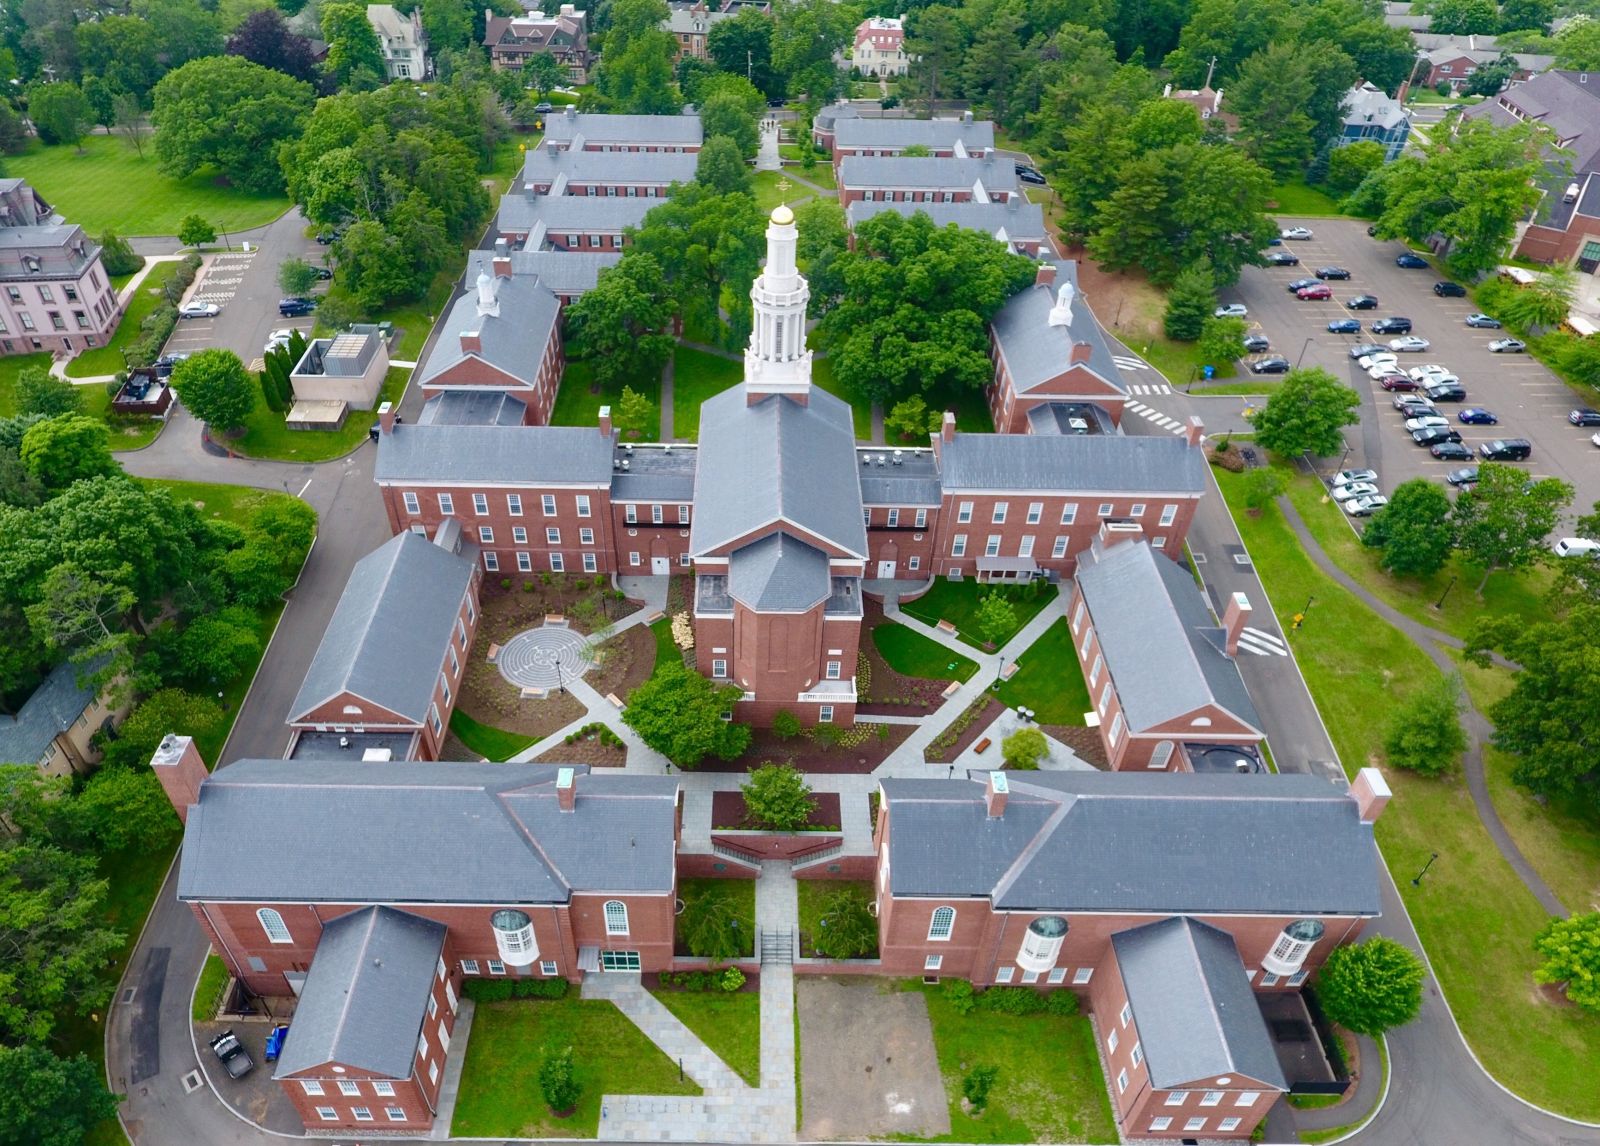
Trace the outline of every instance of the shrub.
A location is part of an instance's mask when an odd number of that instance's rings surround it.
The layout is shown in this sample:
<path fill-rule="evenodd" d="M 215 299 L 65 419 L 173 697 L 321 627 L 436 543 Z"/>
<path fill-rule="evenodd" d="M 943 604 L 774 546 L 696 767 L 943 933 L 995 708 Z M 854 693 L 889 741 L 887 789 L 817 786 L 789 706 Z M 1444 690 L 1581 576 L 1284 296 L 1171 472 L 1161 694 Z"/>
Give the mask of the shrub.
<path fill-rule="evenodd" d="M 719 987 L 726 992 L 737 992 L 746 982 L 746 976 L 736 967 L 729 967 L 719 975 Z"/>
<path fill-rule="evenodd" d="M 802 727 L 798 717 L 787 710 L 780 709 L 774 715 L 772 723 L 772 732 L 782 740 L 790 740 L 802 731 Z"/>
<path fill-rule="evenodd" d="M 1010 768 L 1022 770 L 1036 770 L 1041 760 L 1048 755 L 1049 748 L 1045 736 L 1038 728 L 1023 726 L 1002 740 L 1002 754 L 1005 764 Z"/>
<path fill-rule="evenodd" d="M 943 982 L 941 990 L 945 998 L 958 1015 L 965 1016 L 977 1007 L 978 1003 L 972 984 L 965 980 L 950 979 Z"/>
<path fill-rule="evenodd" d="M 1395 1026 L 1403 1025 L 1415 1018 L 1420 1008 L 1424 969 L 1421 961 L 1410 949 L 1387 937 L 1377 936 L 1357 945 L 1336 947 L 1327 958 L 1316 979 L 1316 994 L 1327 1017 L 1344 1028 L 1374 1037 Z"/>
<path fill-rule="evenodd" d="M 819 724 L 812 731 L 813 740 L 821 748 L 831 748 L 839 746 L 844 736 L 844 730 L 833 724 Z"/>
<path fill-rule="evenodd" d="M 963 1094 L 974 1112 L 981 1112 L 986 1106 L 990 1090 L 997 1076 L 997 1067 L 980 1065 L 972 1068 L 963 1079 Z"/>
<path fill-rule="evenodd" d="M 995 986 L 985 990 L 979 998 L 980 1005 L 986 1010 L 999 1014 L 1026 1016 L 1042 1014 L 1046 1009 L 1046 996 L 1032 988 Z"/>
<path fill-rule="evenodd" d="M 512 579 L 508 577 L 500 579 L 500 588 L 504 591 L 509 591 L 512 586 Z"/>
<path fill-rule="evenodd" d="M 512 979 L 468 979 L 463 986 L 463 994 L 477 1002 L 485 1003 L 505 1001 L 511 999 L 515 983 Z"/>
<path fill-rule="evenodd" d="M 741 786 L 749 819 L 767 829 L 778 831 L 796 831 L 806 824 L 816 807 L 816 801 L 803 775 L 790 765 L 769 763 L 755 769 L 747 783 Z"/>
<path fill-rule="evenodd" d="M 565 978 L 533 978 L 512 980 L 512 998 L 563 999 L 569 992 L 571 984 Z"/>
<path fill-rule="evenodd" d="M 662 972 L 659 977 L 661 985 L 676 987 L 683 990 L 699 992 L 725 990 L 730 989 L 725 986 L 729 972 L 740 975 L 739 983 L 731 989 L 736 990 L 744 981 L 743 974 L 733 967 L 722 971 L 699 970 L 680 972 Z"/>
<path fill-rule="evenodd" d="M 526 593 L 531 593 L 535 591 L 535 583 L 531 580 L 525 580 L 522 585 L 523 591 Z"/>
<path fill-rule="evenodd" d="M 1080 1007 L 1078 997 L 1069 990 L 1061 989 L 1046 994 L 1046 1012 L 1052 1016 L 1069 1017 L 1079 1015 Z"/>
<path fill-rule="evenodd" d="M 576 1108 L 581 1091 L 574 1075 L 572 1059 L 572 1048 L 568 1046 L 548 1054 L 540 1069 L 539 1078 L 542 1094 L 552 1113 L 559 1117 L 566 1117 Z"/>

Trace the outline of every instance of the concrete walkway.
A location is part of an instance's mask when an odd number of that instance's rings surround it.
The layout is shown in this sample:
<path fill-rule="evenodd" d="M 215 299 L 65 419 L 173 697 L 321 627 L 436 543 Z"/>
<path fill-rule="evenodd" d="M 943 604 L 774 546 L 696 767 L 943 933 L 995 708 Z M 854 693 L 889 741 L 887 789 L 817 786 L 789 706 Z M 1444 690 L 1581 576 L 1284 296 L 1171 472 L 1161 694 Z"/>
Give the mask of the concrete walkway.
<path fill-rule="evenodd" d="M 158 263 L 181 261 L 184 256 L 177 254 L 145 255 L 145 265 L 129 279 L 118 292 L 118 308 L 125 312 L 131 300 Z M 54 357 L 48 374 L 76 385 L 101 384 L 114 378 L 116 373 L 81 377 L 69 377 L 66 373 L 67 366 L 77 357 L 76 353 L 66 357 Z"/>
<path fill-rule="evenodd" d="M 671 442 L 676 440 L 675 427 L 674 393 L 675 385 L 675 355 L 669 355 L 663 365 L 660 386 L 659 437 L 662 442 Z"/>
<path fill-rule="evenodd" d="M 584 999 L 603 999 L 611 1001 L 654 1043 L 670 1058 L 679 1063 L 684 1073 L 706 1090 L 739 1091 L 747 1088 L 742 1079 L 642 985 L 640 975 L 611 972 L 585 975 L 581 994 Z"/>
<path fill-rule="evenodd" d="M 475 1011 L 475 1003 L 470 999 L 464 997 L 459 1000 L 459 1007 L 451 1041 L 463 1049 L 455 1055 L 447 1055 L 444 1077 L 441 1083 L 437 1110 L 434 1125 L 428 1137 L 434 1140 L 449 1139 L 455 1106 L 459 1097 L 460 1083 L 467 1057 L 464 1048 L 468 1045 Z"/>

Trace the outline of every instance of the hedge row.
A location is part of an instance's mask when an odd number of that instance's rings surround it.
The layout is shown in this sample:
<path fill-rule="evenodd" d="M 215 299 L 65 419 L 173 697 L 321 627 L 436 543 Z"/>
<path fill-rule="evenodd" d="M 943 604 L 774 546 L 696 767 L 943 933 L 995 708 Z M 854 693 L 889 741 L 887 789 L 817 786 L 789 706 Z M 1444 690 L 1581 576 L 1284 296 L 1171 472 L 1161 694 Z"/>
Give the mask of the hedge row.
<path fill-rule="evenodd" d="M 571 985 L 563 978 L 510 979 L 506 978 L 474 978 L 466 981 L 462 993 L 476 1002 L 495 1002 L 518 998 L 560 999 L 566 996 Z"/>

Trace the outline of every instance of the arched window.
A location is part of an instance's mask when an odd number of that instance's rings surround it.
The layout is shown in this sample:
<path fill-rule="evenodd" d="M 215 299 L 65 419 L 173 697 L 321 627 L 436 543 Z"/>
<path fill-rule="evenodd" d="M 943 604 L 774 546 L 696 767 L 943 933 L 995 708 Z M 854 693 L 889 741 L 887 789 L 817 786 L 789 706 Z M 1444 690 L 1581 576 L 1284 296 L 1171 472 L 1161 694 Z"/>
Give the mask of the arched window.
<path fill-rule="evenodd" d="M 287 944 L 292 942 L 292 937 L 281 915 L 277 910 L 269 908 L 262 908 L 257 911 L 257 918 L 270 942 L 276 944 Z"/>
<path fill-rule="evenodd" d="M 947 941 L 951 938 L 956 914 L 953 908 L 946 906 L 941 906 L 934 911 L 931 918 L 928 939 L 935 941 Z"/>
<path fill-rule="evenodd" d="M 605 903 L 604 908 L 607 935 L 627 935 L 629 931 L 627 906 L 624 902 L 612 900 Z"/>

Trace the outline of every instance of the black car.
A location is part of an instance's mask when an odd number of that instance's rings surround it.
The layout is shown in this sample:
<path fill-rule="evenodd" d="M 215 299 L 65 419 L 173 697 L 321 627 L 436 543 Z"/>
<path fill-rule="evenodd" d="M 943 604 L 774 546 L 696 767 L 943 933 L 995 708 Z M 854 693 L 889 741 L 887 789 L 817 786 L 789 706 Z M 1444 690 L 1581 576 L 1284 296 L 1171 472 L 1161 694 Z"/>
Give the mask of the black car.
<path fill-rule="evenodd" d="M 1407 395 L 1403 401 L 1397 397 L 1393 405 L 1403 419 L 1409 419 L 1438 413 L 1437 409 L 1432 405 L 1424 403 L 1415 397 Z"/>
<path fill-rule="evenodd" d="M 1301 260 L 1291 252 L 1282 249 L 1271 252 L 1266 259 L 1267 264 L 1273 266 L 1298 266 Z"/>
<path fill-rule="evenodd" d="M 1435 402 L 1461 402 L 1466 400 L 1466 390 L 1458 384 L 1446 383 L 1440 385 L 1424 387 L 1424 392 L 1429 399 Z"/>
<path fill-rule="evenodd" d="M 1297 279 L 1292 281 L 1286 285 L 1286 291 L 1291 294 L 1295 294 L 1299 291 L 1308 287 L 1318 285 L 1319 280 L 1314 277 Z"/>
<path fill-rule="evenodd" d="M 279 305 L 280 315 L 287 317 L 295 317 L 309 315 L 315 310 L 316 304 L 312 299 L 300 297 L 281 298 Z"/>
<path fill-rule="evenodd" d="M 1287 358 L 1280 356 L 1270 356 L 1252 362 L 1250 366 L 1252 373 L 1259 374 L 1285 374 L 1291 369 L 1291 364 Z"/>
<path fill-rule="evenodd" d="M 1367 226 L 1366 233 L 1371 237 L 1376 237 L 1377 231 L 1377 227 L 1375 224 Z"/>
<path fill-rule="evenodd" d="M 1429 447 L 1445 442 L 1459 443 L 1462 439 L 1459 432 L 1452 428 L 1435 426 L 1416 430 L 1411 433 L 1411 437 L 1417 445 Z"/>
<path fill-rule="evenodd" d="M 1459 284 L 1448 281 L 1440 281 L 1435 283 L 1432 289 L 1435 295 L 1441 297 L 1465 297 L 1467 293 L 1466 289 Z"/>
<path fill-rule="evenodd" d="M 1477 484 L 1479 474 L 1478 465 L 1471 465 L 1452 470 L 1446 476 L 1446 481 L 1453 486 L 1468 486 Z"/>
<path fill-rule="evenodd" d="M 1317 278 L 1325 280 L 1348 280 L 1352 277 L 1350 271 L 1344 268 L 1333 266 L 1319 268 L 1314 272 Z"/>
<path fill-rule="evenodd" d="M 1047 181 L 1045 176 L 1035 168 L 1018 164 L 1016 168 L 1016 174 L 1019 180 L 1025 183 L 1037 185 L 1046 185 Z"/>
<path fill-rule="evenodd" d="M 1369 327 L 1374 334 L 1409 334 L 1413 328 L 1412 320 L 1406 317 L 1392 316 L 1377 320 Z"/>
<path fill-rule="evenodd" d="M 1431 454 L 1435 459 L 1454 461 L 1470 460 L 1473 456 L 1471 450 L 1463 444 L 1458 442 L 1440 442 L 1429 448 Z"/>
<path fill-rule="evenodd" d="M 316 234 L 315 239 L 317 243 L 325 246 L 333 243 L 338 236 L 332 230 L 321 230 Z"/>
<path fill-rule="evenodd" d="M 1357 333 L 1362 329 L 1359 320 L 1353 319 L 1339 319 L 1328 322 L 1327 330 L 1332 333 Z"/>
<path fill-rule="evenodd" d="M 1349 348 L 1348 354 L 1351 360 L 1356 360 L 1369 355 L 1389 352 L 1389 348 L 1386 344 L 1368 343 L 1361 343 Z"/>
<path fill-rule="evenodd" d="M 331 280 L 333 276 L 332 270 L 324 267 L 313 266 L 311 269 L 316 279 L 324 281 Z"/>
<path fill-rule="evenodd" d="M 254 1066 L 253 1060 L 230 1028 L 209 1041 L 209 1045 L 226 1069 L 231 1078 L 238 1079 L 248 1073 Z"/>
<path fill-rule="evenodd" d="M 1270 348 L 1270 340 L 1265 334 L 1249 334 L 1243 340 L 1243 346 L 1247 353 L 1262 353 Z"/>
<path fill-rule="evenodd" d="M 1426 259 L 1414 253 L 1408 252 L 1397 257 L 1395 261 L 1398 267 L 1410 269 L 1424 269 L 1430 266 Z"/>
<path fill-rule="evenodd" d="M 1362 294 L 1354 297 L 1347 301 L 1346 308 L 1352 310 L 1369 310 L 1376 309 L 1379 305 L 1379 301 L 1376 297 L 1369 294 Z"/>
<path fill-rule="evenodd" d="M 1568 415 L 1569 422 L 1576 426 L 1600 426 L 1600 412 L 1592 408 L 1583 407 L 1574 409 Z"/>

